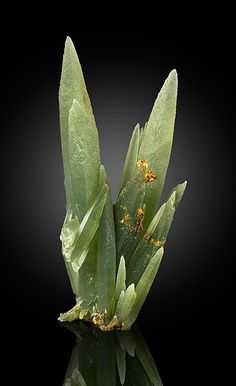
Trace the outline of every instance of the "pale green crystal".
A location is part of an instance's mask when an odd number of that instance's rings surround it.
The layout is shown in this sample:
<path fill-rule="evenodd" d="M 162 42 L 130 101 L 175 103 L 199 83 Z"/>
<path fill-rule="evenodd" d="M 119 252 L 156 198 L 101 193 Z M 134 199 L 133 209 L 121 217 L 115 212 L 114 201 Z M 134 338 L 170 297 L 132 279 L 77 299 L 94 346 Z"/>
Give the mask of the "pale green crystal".
<path fill-rule="evenodd" d="M 132 135 L 127 153 L 127 155 L 125 161 L 121 178 L 121 187 L 125 186 L 127 182 L 131 179 L 135 171 L 136 167 L 136 163 L 138 159 L 138 156 L 140 144 L 140 139 L 141 137 L 139 124 L 137 124 L 132 134 Z"/>
<path fill-rule="evenodd" d="M 119 299 L 120 294 L 122 290 L 126 291 L 126 269 L 125 260 L 123 256 L 121 256 L 120 261 L 118 268 L 116 280 L 116 299 Z"/>
<path fill-rule="evenodd" d="M 176 109 L 177 87 L 177 74 L 176 70 L 170 71 L 170 73 L 157 97 L 145 129 L 142 136 L 139 153 L 139 158 L 148 160 L 150 170 L 152 170 L 158 177 L 156 183 L 150 184 L 149 188 L 147 191 L 145 202 L 146 202 L 146 216 L 145 221 L 147 225 L 150 222 L 155 212 L 158 208 L 168 166 L 172 146 Z"/>
<path fill-rule="evenodd" d="M 136 213 L 138 208 L 142 209 L 144 211 L 145 207 L 144 204 L 146 189 L 146 185 L 144 177 L 144 171 L 139 169 L 136 164 L 136 169 L 133 176 L 131 178 L 121 190 L 114 208 L 115 215 L 116 237 L 116 244 L 117 256 L 123 255 L 127 265 L 129 260 L 137 238 L 140 234 L 138 224 L 138 217 Z"/>
<path fill-rule="evenodd" d="M 121 186 L 116 205 L 112 205 L 110 189 L 105 169 L 101 163 L 100 156 L 98 133 L 79 60 L 71 39 L 67 37 L 65 45 L 59 94 L 61 138 L 64 169 L 67 210 L 60 237 L 62 244 L 62 252 L 72 288 L 76 298 L 76 305 L 69 311 L 60 315 L 59 321 L 71 321 L 75 319 L 84 319 L 92 322 L 102 330 L 106 331 L 114 329 L 129 329 L 137 317 L 158 270 L 164 252 L 163 248 L 172 222 L 175 211 L 180 202 L 186 187 L 186 182 L 175 187 L 164 204 L 160 207 L 160 198 L 164 183 L 171 151 L 175 117 L 177 89 L 177 74 L 175 70 L 170 73 L 157 98 L 147 123 L 142 128 L 137 124 L 132 134 L 122 173 Z M 124 380 L 124 354 L 118 349 L 117 353 L 120 379 Z"/>
<path fill-rule="evenodd" d="M 97 285 L 97 310 L 101 313 L 106 309 L 108 314 L 112 314 L 112 306 L 114 309 L 114 304 L 116 272 L 116 258 L 115 235 L 115 230 L 113 216 L 113 208 L 111 198 L 110 191 L 107 192 L 107 198 L 100 221 L 100 226 L 98 232 L 97 257 L 96 267 Z M 100 171 L 103 175 L 105 184 L 107 184 L 107 178 L 105 170 L 102 164 Z"/>
<path fill-rule="evenodd" d="M 70 203 L 74 211 L 78 213 L 79 220 L 81 221 L 84 215 L 91 205 L 95 198 L 97 190 L 100 162 L 100 156 L 98 134 L 89 97 L 86 88 L 80 64 L 73 44 L 69 36 L 66 40 L 63 61 L 59 93 L 61 140 L 64 167 L 65 181 L 65 188 L 67 201 L 67 205 Z M 87 203 L 84 207 L 82 203 Z"/>
<path fill-rule="evenodd" d="M 124 329 L 129 329 L 135 321 L 149 291 L 154 280 L 160 265 L 163 255 L 164 251 L 161 247 L 151 259 L 146 267 L 144 272 L 141 277 L 136 286 L 136 301 L 128 316 L 124 322 Z"/>
<path fill-rule="evenodd" d="M 124 293 L 124 297 L 122 302 L 122 306 L 119 312 L 117 311 L 116 313 L 118 320 L 122 323 L 126 322 L 125 321 L 128 317 L 131 311 L 134 306 L 136 298 L 136 295 L 135 288 L 134 284 L 130 284 Z"/>

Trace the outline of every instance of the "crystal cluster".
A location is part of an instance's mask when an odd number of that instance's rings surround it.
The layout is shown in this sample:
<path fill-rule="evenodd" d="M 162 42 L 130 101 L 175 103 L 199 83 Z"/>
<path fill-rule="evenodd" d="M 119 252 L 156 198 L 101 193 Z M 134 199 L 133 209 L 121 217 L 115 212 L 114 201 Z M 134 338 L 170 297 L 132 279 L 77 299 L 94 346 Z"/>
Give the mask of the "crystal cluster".
<path fill-rule="evenodd" d="M 71 285 L 77 301 L 73 308 L 59 317 L 59 321 L 72 321 L 79 318 L 92 322 L 103 331 L 115 329 L 129 329 L 136 319 L 153 282 L 161 262 L 167 237 L 175 211 L 181 200 L 186 186 L 186 182 L 176 186 L 161 206 L 160 201 L 170 156 L 172 144 L 176 109 L 177 85 L 177 74 L 175 70 L 171 71 L 156 99 L 148 121 L 142 128 L 138 125 L 134 128 L 124 165 L 121 180 L 121 186 L 116 203 L 112 205 L 110 189 L 105 168 L 101 163 L 98 133 L 90 101 L 78 57 L 71 39 L 66 39 L 59 94 L 61 139 L 64 169 L 67 211 L 61 233 L 62 251 Z"/>

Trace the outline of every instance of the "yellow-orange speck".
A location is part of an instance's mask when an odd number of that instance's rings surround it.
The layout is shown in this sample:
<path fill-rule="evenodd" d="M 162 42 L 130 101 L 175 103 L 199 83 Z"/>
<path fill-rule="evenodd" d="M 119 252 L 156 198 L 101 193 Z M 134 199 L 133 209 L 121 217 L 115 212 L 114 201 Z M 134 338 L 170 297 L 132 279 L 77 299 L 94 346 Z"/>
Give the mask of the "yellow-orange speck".
<path fill-rule="evenodd" d="M 145 234 L 144 237 L 149 243 L 154 245 L 158 247 L 162 247 L 164 245 L 165 241 L 166 240 L 158 240 L 152 237 L 151 235 Z"/>
<path fill-rule="evenodd" d="M 157 179 L 157 176 L 151 171 L 147 171 L 145 174 L 145 182 L 147 183 L 152 182 Z"/>
<path fill-rule="evenodd" d="M 146 160 L 138 160 L 137 162 L 137 166 L 140 168 L 138 169 L 147 170 L 148 166 L 148 161 Z"/>
<path fill-rule="evenodd" d="M 129 214 L 126 214 L 120 221 L 120 223 L 130 226 L 130 218 Z"/>
<path fill-rule="evenodd" d="M 143 217 L 144 215 L 144 210 L 140 207 L 138 208 L 137 208 L 136 212 L 136 216 L 139 217 Z"/>

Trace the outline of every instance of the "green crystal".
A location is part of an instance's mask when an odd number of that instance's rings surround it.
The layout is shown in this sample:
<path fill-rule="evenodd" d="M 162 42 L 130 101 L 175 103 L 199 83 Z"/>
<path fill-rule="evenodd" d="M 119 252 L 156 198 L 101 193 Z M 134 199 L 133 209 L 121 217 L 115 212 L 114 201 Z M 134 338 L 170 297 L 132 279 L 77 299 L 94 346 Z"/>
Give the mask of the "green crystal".
<path fill-rule="evenodd" d="M 76 319 L 83 319 L 91 322 L 104 331 L 119 329 L 123 330 L 130 329 L 136 319 L 154 280 L 163 256 L 165 244 L 175 211 L 181 200 L 186 186 L 186 182 L 178 185 L 172 190 L 165 203 L 161 205 L 160 201 L 170 157 L 173 137 L 176 108 L 177 88 L 177 74 L 175 70 L 170 73 L 158 95 L 148 121 L 143 128 L 136 124 L 132 135 L 122 173 L 120 189 L 116 203 L 112 205 L 110 188 L 105 169 L 101 163 L 98 133 L 80 63 L 71 39 L 66 38 L 59 95 L 61 140 L 64 169 L 67 210 L 60 237 L 62 244 L 62 252 L 72 289 L 77 302 L 73 308 L 59 317 L 60 321 L 72 321 Z M 118 347 L 117 354 L 120 379 L 124 379 L 124 354 Z"/>

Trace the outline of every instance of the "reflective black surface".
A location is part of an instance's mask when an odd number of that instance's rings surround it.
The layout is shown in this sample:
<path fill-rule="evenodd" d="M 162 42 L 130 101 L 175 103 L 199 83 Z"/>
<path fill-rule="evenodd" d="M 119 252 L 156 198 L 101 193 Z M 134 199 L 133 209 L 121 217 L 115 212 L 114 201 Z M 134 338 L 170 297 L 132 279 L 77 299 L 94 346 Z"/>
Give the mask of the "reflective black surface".
<path fill-rule="evenodd" d="M 87 323 L 81 322 L 75 322 L 71 323 L 66 323 L 63 325 L 76 335 L 76 343 L 73 349 L 66 373 L 64 383 L 65 386 L 72 385 L 104 386 L 109 385 L 131 385 L 162 386 L 162 382 L 154 361 L 137 325 L 133 325 L 132 329 L 128 331 L 113 331 L 109 333 L 105 333 Z"/>
<path fill-rule="evenodd" d="M 107 374 L 109 362 L 109 349 L 112 356 L 115 348 L 112 344 L 112 334 L 98 331 L 94 336 L 90 332 L 91 328 L 85 323 L 82 332 L 76 334 L 84 336 L 82 341 L 75 350 L 76 338 L 74 333 L 57 322 L 55 309 L 50 311 L 42 308 L 39 313 L 31 308 L 31 320 L 27 322 L 24 318 L 26 314 L 16 314 L 15 318 L 5 325 L 5 334 L 2 341 L 6 343 L 6 347 L 4 360 L 5 364 L 4 368 L 3 379 L 24 379 L 24 385 L 38 384 L 53 385 L 63 385 L 73 350 L 76 362 L 86 360 L 83 364 L 81 372 L 87 380 L 87 385 L 101 385 L 91 380 L 97 375 L 99 365 L 100 376 Z M 215 328 L 213 318 L 210 324 L 209 314 L 206 313 L 200 317 L 192 313 L 186 312 L 182 309 L 179 315 L 172 316 L 168 319 L 164 316 L 157 317 L 153 320 L 148 317 L 147 307 L 140 315 L 138 327 L 140 331 L 135 339 L 145 341 L 144 345 L 151 354 L 151 363 L 146 357 L 146 364 L 157 369 L 164 386 L 175 385 L 221 385 L 229 379 L 230 369 L 226 347 L 227 339 L 225 335 L 226 331 L 219 331 L 217 322 Z M 140 382 L 140 372 L 137 380 L 136 370 L 130 376 L 132 382 L 126 384 L 139 385 L 151 385 L 147 380 L 141 368 L 145 382 Z M 90 382 L 86 368 L 90 355 L 95 370 L 89 369 Z M 139 364 L 132 364 L 132 359 L 127 355 L 129 368 L 136 368 Z M 93 353 L 93 347 L 98 345 L 102 348 L 99 352 Z M 95 359 L 101 360 L 97 365 Z M 119 376 L 116 380 L 119 386 Z M 109 385 L 114 385 L 113 380 Z M 113 367 L 112 377 L 115 370 Z M 71 325 L 70 330 L 75 327 Z"/>

